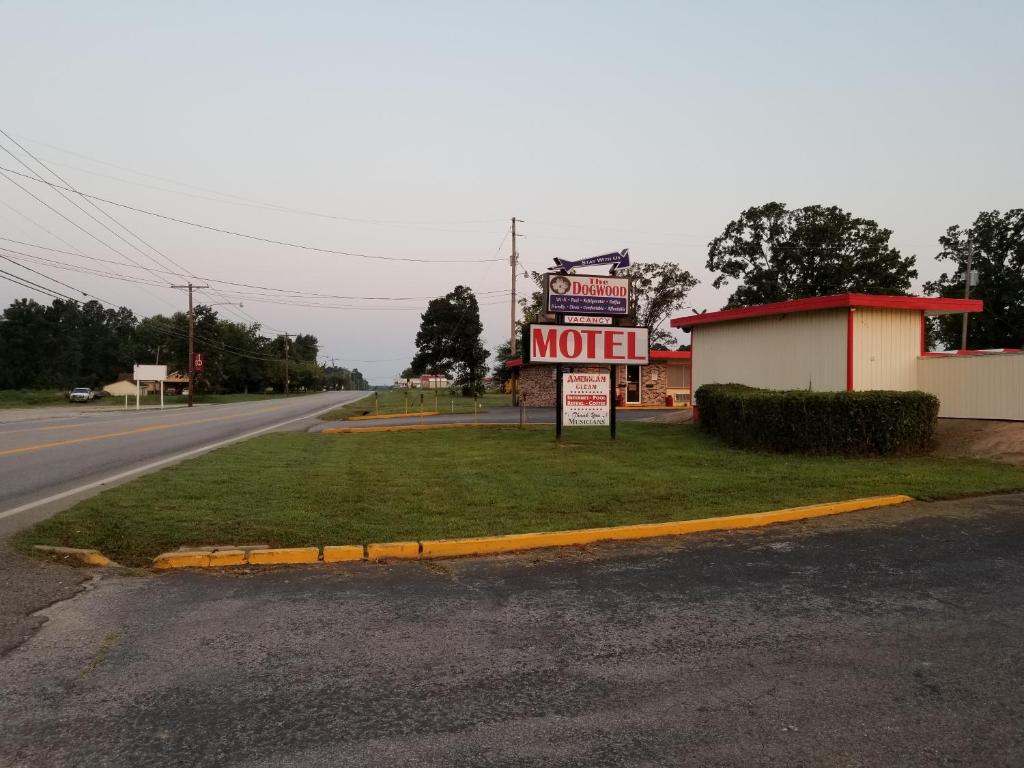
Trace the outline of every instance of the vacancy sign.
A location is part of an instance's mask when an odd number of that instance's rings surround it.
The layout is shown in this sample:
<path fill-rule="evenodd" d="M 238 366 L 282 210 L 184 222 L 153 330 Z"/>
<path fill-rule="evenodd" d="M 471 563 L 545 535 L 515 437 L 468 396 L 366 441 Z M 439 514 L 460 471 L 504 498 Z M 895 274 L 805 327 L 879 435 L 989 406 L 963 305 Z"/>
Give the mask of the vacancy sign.
<path fill-rule="evenodd" d="M 610 424 L 610 375 L 606 373 L 569 373 L 563 375 L 562 394 L 563 424 L 567 426 L 606 426 Z"/>
<path fill-rule="evenodd" d="M 558 314 L 627 315 L 629 311 L 630 280 L 623 277 L 549 274 L 547 279 L 548 313 Z"/>
<path fill-rule="evenodd" d="M 564 315 L 563 322 L 570 324 L 597 325 L 613 325 L 613 317 L 603 316 L 577 315 Z"/>
<path fill-rule="evenodd" d="M 649 330 L 645 327 L 590 327 L 544 324 L 531 324 L 526 327 L 523 348 L 526 363 L 556 363 L 605 365 L 612 364 L 645 365 L 649 364 Z"/>

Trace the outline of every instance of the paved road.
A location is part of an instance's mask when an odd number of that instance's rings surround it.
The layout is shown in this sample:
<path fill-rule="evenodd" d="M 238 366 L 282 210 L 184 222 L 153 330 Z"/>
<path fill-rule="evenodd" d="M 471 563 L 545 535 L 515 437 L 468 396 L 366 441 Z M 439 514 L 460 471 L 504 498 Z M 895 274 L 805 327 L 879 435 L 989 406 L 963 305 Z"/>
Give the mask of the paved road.
<path fill-rule="evenodd" d="M 145 578 L 103 577 L 88 591 L 45 612 L 49 620 L 33 639 L 0 660 L 0 765 L 9 766 L 588 766 L 1021 766 L 1024 751 L 1024 496 L 1009 496 L 863 512 L 764 529 L 515 557 L 223 573 L 182 572 Z"/>
<path fill-rule="evenodd" d="M 90 408 L 84 411 L 46 409 L 35 418 L 0 413 L 0 436 L 0 537 L 57 511 L 97 488 L 39 505 L 40 501 L 186 452 L 280 423 L 289 428 L 309 428 L 317 413 L 365 395 L 359 392 L 329 392 L 294 398 L 154 411 L 123 411 L 112 408 Z"/>

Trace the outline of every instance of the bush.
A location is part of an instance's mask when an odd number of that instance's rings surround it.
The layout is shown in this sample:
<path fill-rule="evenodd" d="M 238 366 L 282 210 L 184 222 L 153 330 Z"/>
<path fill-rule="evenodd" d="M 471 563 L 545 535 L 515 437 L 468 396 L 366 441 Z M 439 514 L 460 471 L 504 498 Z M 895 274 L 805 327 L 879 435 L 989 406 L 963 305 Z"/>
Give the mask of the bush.
<path fill-rule="evenodd" d="M 738 384 L 711 384 L 701 386 L 695 394 L 701 428 L 736 446 L 777 451 L 822 454 L 907 454 L 923 452 L 929 448 L 937 422 L 939 402 L 934 395 L 917 391 L 872 391 L 850 392 L 779 391 L 757 389 Z"/>

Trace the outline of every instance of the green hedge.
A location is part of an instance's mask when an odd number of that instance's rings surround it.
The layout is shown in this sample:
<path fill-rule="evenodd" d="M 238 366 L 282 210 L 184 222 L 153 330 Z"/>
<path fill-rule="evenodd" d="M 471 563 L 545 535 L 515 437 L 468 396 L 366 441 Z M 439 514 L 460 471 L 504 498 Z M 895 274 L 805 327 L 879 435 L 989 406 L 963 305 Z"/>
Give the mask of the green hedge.
<path fill-rule="evenodd" d="M 810 391 L 774 391 L 753 388 L 738 384 L 712 384 L 700 386 L 695 394 L 701 428 L 736 446 L 786 452 L 825 454 L 906 454 L 923 452 L 929 448 L 937 422 L 939 402 L 934 395 L 917 391 L 814 392 Z"/>

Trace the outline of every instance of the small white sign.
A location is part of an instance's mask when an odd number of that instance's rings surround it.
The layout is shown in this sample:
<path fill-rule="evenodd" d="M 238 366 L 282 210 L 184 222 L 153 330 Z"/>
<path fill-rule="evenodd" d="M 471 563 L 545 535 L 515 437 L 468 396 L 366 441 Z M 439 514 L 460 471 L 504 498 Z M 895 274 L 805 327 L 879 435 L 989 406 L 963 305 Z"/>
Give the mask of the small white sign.
<path fill-rule="evenodd" d="M 167 365 L 135 365 L 133 376 L 135 380 L 139 382 L 146 381 L 165 381 L 167 378 Z"/>
<path fill-rule="evenodd" d="M 613 325 L 613 318 L 608 316 L 569 315 L 565 315 L 563 319 L 565 323 L 570 324 L 603 325 Z"/>
<path fill-rule="evenodd" d="M 610 424 L 610 374 L 606 373 L 563 373 L 562 391 L 563 426 L 606 426 Z"/>

